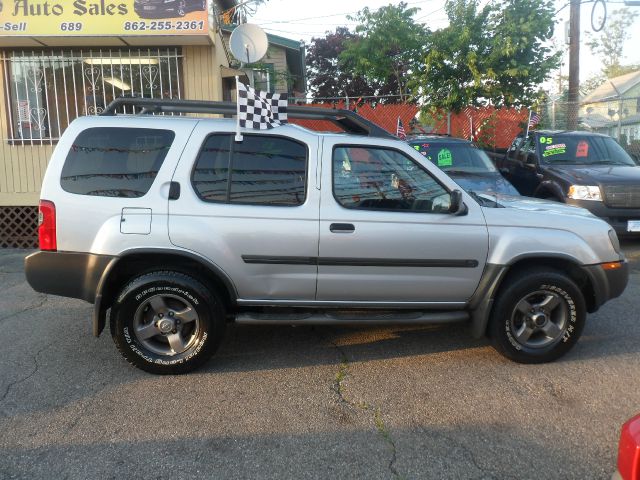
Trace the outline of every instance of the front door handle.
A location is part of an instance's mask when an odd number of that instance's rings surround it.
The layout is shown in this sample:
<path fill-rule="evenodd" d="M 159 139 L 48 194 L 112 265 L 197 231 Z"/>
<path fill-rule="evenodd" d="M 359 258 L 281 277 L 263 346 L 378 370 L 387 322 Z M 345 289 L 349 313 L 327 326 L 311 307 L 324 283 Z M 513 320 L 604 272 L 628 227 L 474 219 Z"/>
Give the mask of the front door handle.
<path fill-rule="evenodd" d="M 334 223 L 330 225 L 330 231 L 333 233 L 352 233 L 355 231 L 355 227 L 353 224 L 343 223 Z"/>

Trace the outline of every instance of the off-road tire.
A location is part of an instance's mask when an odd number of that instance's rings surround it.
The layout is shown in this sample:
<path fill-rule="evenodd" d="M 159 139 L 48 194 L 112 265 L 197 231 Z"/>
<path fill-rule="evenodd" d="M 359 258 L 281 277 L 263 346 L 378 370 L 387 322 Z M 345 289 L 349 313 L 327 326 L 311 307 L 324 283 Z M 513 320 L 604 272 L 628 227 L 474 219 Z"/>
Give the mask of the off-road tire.
<path fill-rule="evenodd" d="M 110 317 L 110 328 L 112 337 L 118 349 L 128 362 L 145 371 L 156 374 L 181 374 L 194 370 L 206 362 L 216 351 L 224 334 L 226 324 L 224 307 L 218 296 L 199 281 L 185 274 L 172 271 L 156 271 L 136 277 L 122 289 L 111 308 Z M 165 319 L 164 327 L 171 328 L 170 315 L 174 330 L 163 333 L 158 326 L 161 318 Z M 177 344 L 170 342 L 175 341 L 186 350 L 173 347 Z"/>
<path fill-rule="evenodd" d="M 583 331 L 586 319 L 586 306 L 583 294 L 573 280 L 561 272 L 548 269 L 537 269 L 520 272 L 506 279 L 495 301 L 488 328 L 488 333 L 495 349 L 504 356 L 518 363 L 533 364 L 550 362 L 559 358 L 568 352 L 575 344 Z M 553 309 L 546 307 L 545 300 L 548 305 L 557 304 Z"/>

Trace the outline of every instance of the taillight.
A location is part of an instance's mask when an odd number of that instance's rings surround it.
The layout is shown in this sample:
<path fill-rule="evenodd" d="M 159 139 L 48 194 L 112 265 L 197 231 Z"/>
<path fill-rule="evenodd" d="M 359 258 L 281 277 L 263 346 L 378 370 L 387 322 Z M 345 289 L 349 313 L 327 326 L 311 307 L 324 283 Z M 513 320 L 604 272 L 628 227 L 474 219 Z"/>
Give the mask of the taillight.
<path fill-rule="evenodd" d="M 57 249 L 56 229 L 56 217 L 55 206 L 53 202 L 45 200 L 41 200 L 39 204 L 38 232 L 39 242 L 39 246 L 41 250 L 54 251 Z"/>
<path fill-rule="evenodd" d="M 622 479 L 627 480 L 640 480 L 640 415 L 625 423 L 622 429 L 618 451 L 618 471 Z"/>

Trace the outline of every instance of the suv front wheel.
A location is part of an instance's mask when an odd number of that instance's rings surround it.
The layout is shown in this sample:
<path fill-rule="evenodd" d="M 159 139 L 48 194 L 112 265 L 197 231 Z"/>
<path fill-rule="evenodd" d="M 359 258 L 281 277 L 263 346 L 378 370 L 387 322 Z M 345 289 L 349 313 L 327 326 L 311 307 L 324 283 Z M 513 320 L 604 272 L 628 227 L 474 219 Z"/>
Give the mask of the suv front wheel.
<path fill-rule="evenodd" d="M 556 271 L 540 270 L 522 272 L 507 279 L 504 289 L 499 292 L 492 314 L 488 332 L 497 351 L 512 360 L 521 363 L 542 363 L 552 361 L 562 356 L 571 349 L 581 335 L 586 319 L 586 306 L 582 292 L 570 277 Z"/>
<path fill-rule="evenodd" d="M 225 328 L 225 312 L 222 304 L 216 295 L 196 279 L 182 273 L 169 271 L 157 271 L 137 277 L 122 290 L 111 308 L 110 321 L 111 334 L 118 349 L 131 364 L 150 373 L 161 374 L 176 374 L 185 373 L 198 367 L 208 360 L 217 350 Z"/>

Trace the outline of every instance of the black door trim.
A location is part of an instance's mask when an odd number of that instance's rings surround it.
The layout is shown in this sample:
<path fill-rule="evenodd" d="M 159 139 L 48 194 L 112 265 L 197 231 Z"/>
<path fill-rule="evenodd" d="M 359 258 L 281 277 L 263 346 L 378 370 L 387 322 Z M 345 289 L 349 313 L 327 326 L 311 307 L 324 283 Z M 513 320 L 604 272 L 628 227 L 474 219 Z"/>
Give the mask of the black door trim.
<path fill-rule="evenodd" d="M 474 268 L 478 266 L 478 261 L 474 260 L 433 259 L 398 259 L 376 258 L 358 258 L 328 257 L 322 257 L 318 260 L 319 265 L 332 266 L 365 266 L 388 267 L 435 267 L 458 268 Z"/>
<path fill-rule="evenodd" d="M 476 268 L 479 264 L 478 260 L 462 259 L 464 260 L 448 259 L 404 259 L 370 258 L 334 257 L 304 257 L 280 256 L 243 255 L 242 258 L 245 263 L 250 264 L 268 264 L 301 265 L 342 266 L 364 266 L 387 267 L 416 267 L 439 268 Z"/>
<path fill-rule="evenodd" d="M 243 263 L 252 264 L 273 264 L 296 265 L 317 265 L 317 257 L 308 257 L 286 256 L 274 256 L 252 255 L 242 255 Z"/>

